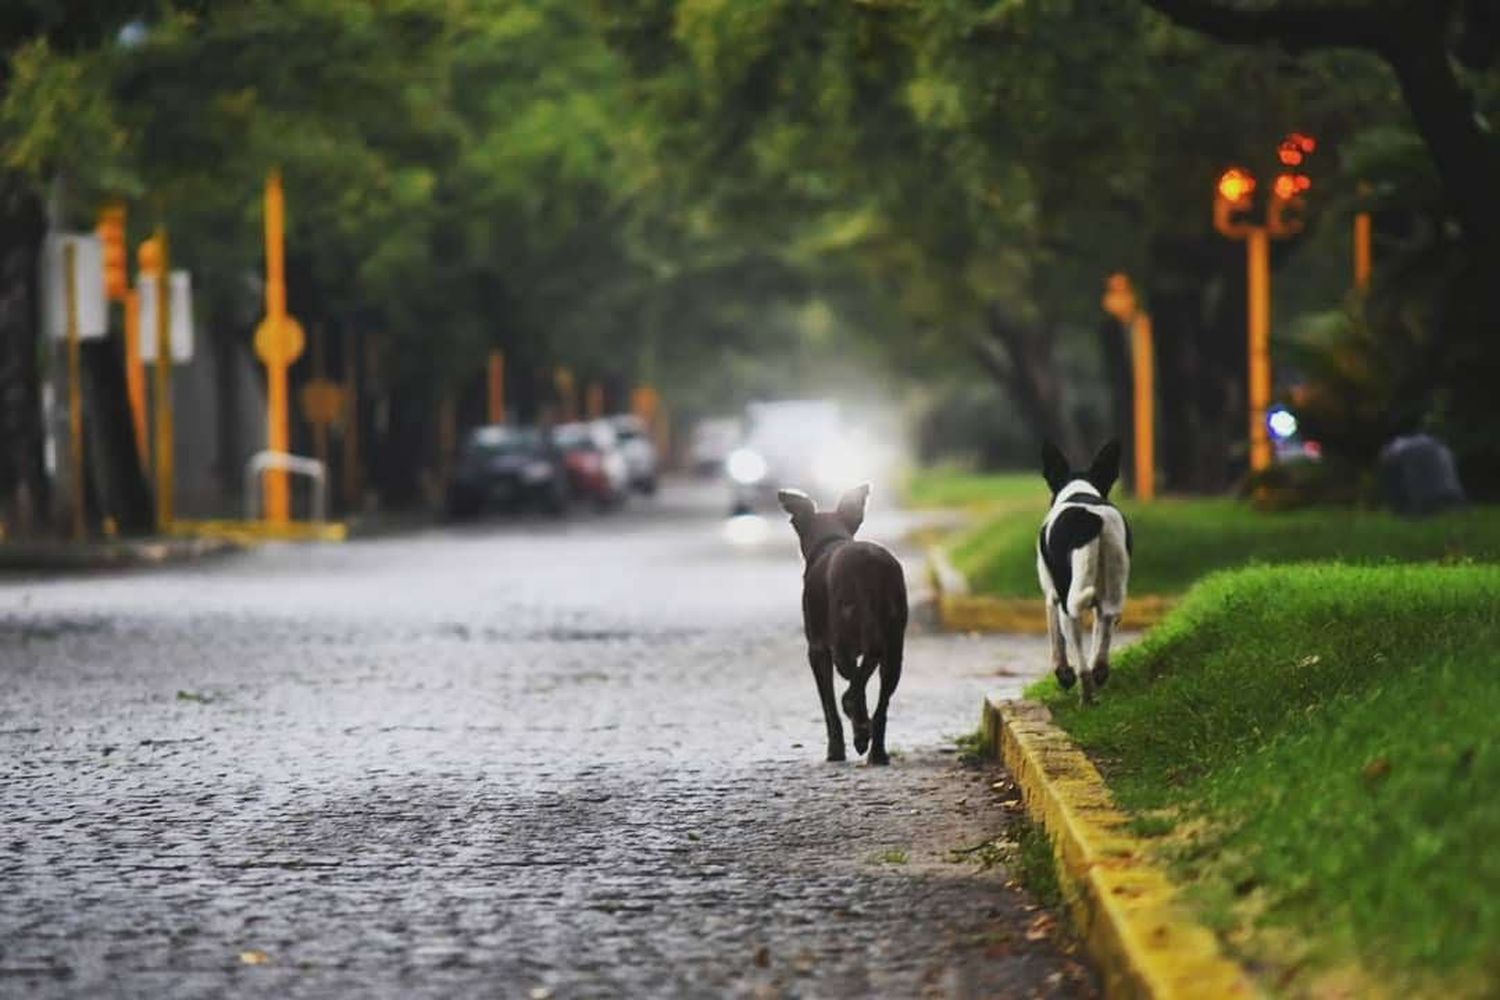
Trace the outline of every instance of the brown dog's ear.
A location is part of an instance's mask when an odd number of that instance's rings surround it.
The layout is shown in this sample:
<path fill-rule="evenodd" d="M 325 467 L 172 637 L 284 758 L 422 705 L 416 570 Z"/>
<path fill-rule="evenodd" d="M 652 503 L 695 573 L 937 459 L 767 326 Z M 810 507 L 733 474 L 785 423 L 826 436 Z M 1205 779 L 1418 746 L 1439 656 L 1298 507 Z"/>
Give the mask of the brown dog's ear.
<path fill-rule="evenodd" d="M 861 525 L 864 518 L 867 499 L 870 491 L 870 486 L 867 482 L 848 491 L 839 499 L 837 506 L 837 514 L 852 536 Z"/>
<path fill-rule="evenodd" d="M 780 489 L 777 495 L 781 508 L 795 519 L 810 516 L 816 512 L 816 504 L 808 494 L 800 490 L 794 489 Z"/>

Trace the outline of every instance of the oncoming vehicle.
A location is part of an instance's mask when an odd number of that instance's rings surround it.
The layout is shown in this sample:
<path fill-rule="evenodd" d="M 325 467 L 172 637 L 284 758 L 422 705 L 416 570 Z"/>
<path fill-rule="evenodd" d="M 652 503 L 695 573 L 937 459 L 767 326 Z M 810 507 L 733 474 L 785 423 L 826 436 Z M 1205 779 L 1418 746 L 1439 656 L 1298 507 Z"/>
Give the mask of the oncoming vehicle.
<path fill-rule="evenodd" d="M 840 491 L 870 478 L 869 449 L 846 434 L 838 405 L 827 400 L 790 400 L 752 403 L 747 406 L 743 441 L 725 459 L 725 469 L 730 488 L 732 513 L 741 514 L 775 506 L 777 491 L 788 486 L 830 492 Z"/>
<path fill-rule="evenodd" d="M 605 419 L 561 424 L 553 429 L 553 440 L 562 457 L 571 491 L 575 497 L 591 499 L 600 510 L 620 505 L 626 498 L 629 486 L 629 473 L 626 460 L 620 449 L 614 429 Z"/>
<path fill-rule="evenodd" d="M 689 449 L 689 460 L 693 471 L 696 475 L 706 477 L 722 474 L 727 457 L 735 448 L 743 435 L 739 418 L 704 418 L 694 426 Z"/>
<path fill-rule="evenodd" d="M 486 425 L 471 429 L 463 444 L 446 493 L 446 509 L 450 517 L 470 517 L 489 509 L 511 510 L 530 507 L 556 514 L 566 512 L 570 493 L 561 457 L 552 446 L 548 435 L 540 428 Z"/>
<path fill-rule="evenodd" d="M 658 469 L 659 465 L 657 451 L 642 420 L 635 415 L 623 414 L 608 419 L 616 434 L 621 452 L 625 460 L 630 487 L 648 496 L 655 494 L 658 484 Z"/>

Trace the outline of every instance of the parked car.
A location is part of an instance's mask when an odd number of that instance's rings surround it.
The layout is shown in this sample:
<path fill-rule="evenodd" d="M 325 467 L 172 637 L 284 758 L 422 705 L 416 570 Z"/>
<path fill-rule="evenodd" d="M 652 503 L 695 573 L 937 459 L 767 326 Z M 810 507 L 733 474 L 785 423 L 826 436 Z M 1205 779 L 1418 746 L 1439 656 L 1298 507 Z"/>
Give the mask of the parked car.
<path fill-rule="evenodd" d="M 689 461 L 695 474 L 703 477 L 722 475 L 727 457 L 741 441 L 742 429 L 739 418 L 705 418 L 694 425 L 689 450 Z"/>
<path fill-rule="evenodd" d="M 647 495 L 653 495 L 658 488 L 659 464 L 657 452 L 645 425 L 637 416 L 625 414 L 612 417 L 608 421 L 615 431 L 620 449 L 626 462 L 629 487 Z"/>
<path fill-rule="evenodd" d="M 629 487 L 629 470 L 613 427 L 605 420 L 561 424 L 553 429 L 553 442 L 562 456 L 572 494 L 581 499 L 591 499 L 600 510 L 617 506 L 626 498 Z"/>
<path fill-rule="evenodd" d="M 487 425 L 471 429 L 462 446 L 446 494 L 446 508 L 450 517 L 470 517 L 489 509 L 510 510 L 531 507 L 559 515 L 567 510 L 571 493 L 562 455 L 552 444 L 550 436 L 540 428 Z"/>

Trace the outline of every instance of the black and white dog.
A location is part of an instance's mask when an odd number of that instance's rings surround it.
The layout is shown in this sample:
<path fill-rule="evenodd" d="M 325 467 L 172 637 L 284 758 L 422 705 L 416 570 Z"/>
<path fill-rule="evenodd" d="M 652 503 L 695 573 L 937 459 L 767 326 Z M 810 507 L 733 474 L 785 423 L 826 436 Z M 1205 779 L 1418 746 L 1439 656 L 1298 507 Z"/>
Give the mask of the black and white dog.
<path fill-rule="evenodd" d="M 1054 500 L 1040 531 L 1037 550 L 1038 575 L 1046 599 L 1052 664 L 1057 680 L 1064 689 L 1071 688 L 1078 678 L 1070 663 L 1076 663 L 1082 678 L 1081 697 L 1085 704 L 1094 702 L 1096 689 L 1107 681 L 1110 643 L 1125 604 L 1132 546 L 1131 532 L 1123 514 L 1106 499 L 1119 474 L 1121 450 L 1118 440 L 1105 444 L 1086 471 L 1074 472 L 1061 452 L 1050 441 L 1043 445 L 1043 471 Z M 1088 610 L 1094 612 L 1092 646 L 1086 656 L 1083 641 L 1083 617 Z"/>

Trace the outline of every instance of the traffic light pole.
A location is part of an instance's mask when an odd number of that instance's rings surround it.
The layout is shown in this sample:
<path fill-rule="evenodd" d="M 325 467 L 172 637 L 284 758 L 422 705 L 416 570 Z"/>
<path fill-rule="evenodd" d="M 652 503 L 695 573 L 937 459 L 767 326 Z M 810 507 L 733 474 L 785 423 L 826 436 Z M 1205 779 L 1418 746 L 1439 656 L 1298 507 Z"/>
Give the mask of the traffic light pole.
<path fill-rule="evenodd" d="M 1247 232 L 1248 348 L 1248 373 L 1250 448 L 1250 469 L 1255 472 L 1265 471 L 1272 465 L 1272 452 L 1266 420 L 1272 392 L 1270 341 L 1271 294 L 1270 290 L 1269 233 L 1265 226 L 1254 226 Z"/>

